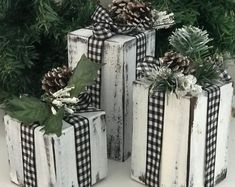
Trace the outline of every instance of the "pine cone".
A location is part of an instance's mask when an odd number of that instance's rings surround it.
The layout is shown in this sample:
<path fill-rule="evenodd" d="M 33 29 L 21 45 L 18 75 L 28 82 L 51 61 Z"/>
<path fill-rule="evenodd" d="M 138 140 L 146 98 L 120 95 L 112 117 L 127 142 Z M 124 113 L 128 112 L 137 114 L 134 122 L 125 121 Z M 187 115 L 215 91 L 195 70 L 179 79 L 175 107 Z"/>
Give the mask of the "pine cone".
<path fill-rule="evenodd" d="M 45 74 L 42 81 L 42 88 L 46 93 L 47 94 L 52 94 L 61 89 L 67 86 L 67 84 L 72 74 L 72 70 L 65 66 L 61 67 L 54 68 L 50 71 Z"/>
<path fill-rule="evenodd" d="M 172 51 L 168 52 L 167 51 L 164 55 L 164 57 L 160 58 L 160 63 L 164 66 L 166 66 L 173 70 L 171 71 L 178 72 L 176 71 L 181 72 L 184 74 L 189 74 L 194 72 L 195 71 L 193 67 L 192 68 L 192 63 L 189 58 L 182 55 L 179 53 Z"/>
<path fill-rule="evenodd" d="M 136 0 L 113 0 L 113 2 L 109 7 L 109 9 L 111 16 L 117 24 L 133 26 L 138 26 L 138 28 L 143 29 L 149 29 L 152 25 L 152 18 L 151 9 L 150 5 Z"/>

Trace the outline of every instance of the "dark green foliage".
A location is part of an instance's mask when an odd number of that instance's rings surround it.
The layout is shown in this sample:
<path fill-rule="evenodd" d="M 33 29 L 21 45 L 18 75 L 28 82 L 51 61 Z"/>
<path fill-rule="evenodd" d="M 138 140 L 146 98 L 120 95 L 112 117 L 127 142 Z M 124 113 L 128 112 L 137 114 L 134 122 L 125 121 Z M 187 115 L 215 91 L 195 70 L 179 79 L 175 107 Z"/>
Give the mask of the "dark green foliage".
<path fill-rule="evenodd" d="M 159 0 L 149 0 L 153 3 L 154 7 L 160 10 L 166 10 L 174 12 L 176 20 L 176 25 L 174 26 L 178 28 L 184 25 L 194 25 L 208 31 L 210 38 L 214 38 L 212 45 L 213 45 L 221 51 L 229 51 L 233 56 L 235 53 L 235 11 L 235 0 Z M 165 50 L 164 52 L 168 49 L 167 42 L 166 38 L 171 34 L 167 33 L 164 33 L 164 30 L 159 33 L 160 36 L 163 32 L 165 37 L 158 37 L 157 47 L 160 47 Z M 156 55 L 162 56 L 163 52 L 158 50 Z"/>
<path fill-rule="evenodd" d="M 68 32 L 90 24 L 89 22 L 90 17 L 94 10 L 95 4 L 93 0 L 84 1 L 82 0 L 61 0 L 59 4 L 54 0 L 0 0 L 0 81 L 0 88 L 6 91 L 17 95 L 25 93 L 32 94 L 37 96 L 41 95 L 41 85 L 40 80 L 45 73 L 53 67 L 60 66 L 63 64 L 67 64 L 67 44 L 66 37 Z"/>
<path fill-rule="evenodd" d="M 205 86 L 207 84 L 214 84 L 218 83 L 220 79 L 219 78 L 218 67 L 211 63 L 207 62 L 200 62 L 202 63 L 198 63 L 196 69 L 195 67 L 195 72 L 193 74 L 197 79 L 197 84 L 202 85 L 200 86 Z"/>

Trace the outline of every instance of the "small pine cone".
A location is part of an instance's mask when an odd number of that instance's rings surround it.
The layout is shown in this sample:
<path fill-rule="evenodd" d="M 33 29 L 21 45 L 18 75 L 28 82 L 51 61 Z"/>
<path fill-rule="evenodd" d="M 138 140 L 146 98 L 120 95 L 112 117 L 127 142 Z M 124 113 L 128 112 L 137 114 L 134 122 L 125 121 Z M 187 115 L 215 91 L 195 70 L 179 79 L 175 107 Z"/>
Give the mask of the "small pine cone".
<path fill-rule="evenodd" d="M 42 81 L 42 88 L 46 93 L 46 94 L 50 95 L 61 89 L 66 87 L 69 80 L 72 74 L 72 70 L 65 66 L 63 66 L 61 67 L 53 68 L 53 69 L 45 74 Z"/>
<path fill-rule="evenodd" d="M 113 0 L 113 2 L 109 7 L 109 11 L 111 15 L 115 22 L 119 24 L 133 26 L 137 26 L 143 29 L 148 29 L 151 27 L 152 23 L 152 18 L 151 9 L 150 5 L 136 0 Z"/>
<path fill-rule="evenodd" d="M 173 51 L 169 51 L 164 54 L 164 57 L 160 58 L 160 63 L 164 66 L 166 66 L 173 70 L 171 71 L 178 72 L 176 71 L 181 72 L 184 74 L 189 74 L 194 72 L 194 68 L 192 67 L 192 63 L 188 57 L 184 56 L 179 53 Z"/>

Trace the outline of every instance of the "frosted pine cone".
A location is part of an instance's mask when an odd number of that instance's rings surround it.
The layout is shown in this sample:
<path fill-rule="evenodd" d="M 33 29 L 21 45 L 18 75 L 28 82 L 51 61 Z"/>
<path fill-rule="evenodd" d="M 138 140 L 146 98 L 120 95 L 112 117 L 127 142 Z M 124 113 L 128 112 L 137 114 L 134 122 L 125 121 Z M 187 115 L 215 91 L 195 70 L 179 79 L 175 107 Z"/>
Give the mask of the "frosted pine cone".
<path fill-rule="evenodd" d="M 50 71 L 45 74 L 42 81 L 42 88 L 46 93 L 50 95 L 61 89 L 66 87 L 69 80 L 72 74 L 72 70 L 65 66 L 61 67 L 54 68 Z"/>
<path fill-rule="evenodd" d="M 193 72 L 194 72 L 194 67 L 193 69 L 192 64 L 189 58 L 184 56 L 179 53 L 173 51 L 169 51 L 164 54 L 164 57 L 160 58 L 160 61 L 161 65 L 169 67 L 169 68 L 173 70 L 171 71 L 178 72 L 176 71 L 181 72 L 185 74 L 189 74 Z"/>
<path fill-rule="evenodd" d="M 151 28 L 152 24 L 152 18 L 151 9 L 150 5 L 136 0 L 113 0 L 113 3 L 109 6 L 109 10 L 112 18 L 113 18 L 116 23 L 126 25 L 133 26 L 137 27 L 141 29 L 147 29 Z"/>

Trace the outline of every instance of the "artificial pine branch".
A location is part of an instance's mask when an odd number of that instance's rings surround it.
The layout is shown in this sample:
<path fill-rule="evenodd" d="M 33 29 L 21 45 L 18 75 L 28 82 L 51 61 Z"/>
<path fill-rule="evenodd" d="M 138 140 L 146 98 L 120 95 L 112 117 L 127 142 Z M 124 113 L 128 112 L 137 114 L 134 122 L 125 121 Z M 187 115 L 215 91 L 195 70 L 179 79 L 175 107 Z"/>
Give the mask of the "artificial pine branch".
<path fill-rule="evenodd" d="M 208 45 L 213 40 L 209 38 L 207 31 L 199 29 L 199 28 L 191 26 L 185 26 L 179 29 L 176 29 L 170 37 L 169 40 L 170 44 L 174 49 L 175 50 L 180 53 L 191 58 L 192 60 L 196 61 L 199 59 L 209 56 L 209 50 L 213 47 Z"/>
<path fill-rule="evenodd" d="M 157 9 L 162 10 L 167 10 L 170 12 L 174 12 L 176 24 L 175 27 L 179 28 L 183 25 L 194 25 L 207 30 L 211 38 L 215 38 L 214 39 L 211 44 L 217 48 L 222 52 L 227 51 L 234 55 L 235 55 L 235 2 L 234 0 L 181 0 L 150 0 Z M 168 51 L 169 47 L 167 46 L 166 39 L 170 34 L 163 37 L 162 35 L 156 38 L 158 39 L 156 46 L 162 46 L 160 47 L 166 50 L 158 50 L 156 56 L 162 56 L 164 52 Z"/>
<path fill-rule="evenodd" d="M 17 95 L 27 93 L 39 96 L 41 93 L 41 88 L 40 84 L 41 78 L 47 71 L 53 67 L 60 66 L 67 63 L 66 47 L 67 48 L 66 36 L 68 32 L 85 26 L 85 25 L 89 24 L 90 17 L 94 10 L 95 6 L 94 1 L 68 0 L 61 0 L 59 4 L 52 0 L 2 0 L 0 3 L 0 80 L 0 88 Z"/>

